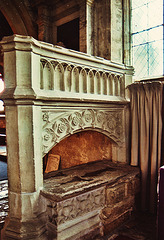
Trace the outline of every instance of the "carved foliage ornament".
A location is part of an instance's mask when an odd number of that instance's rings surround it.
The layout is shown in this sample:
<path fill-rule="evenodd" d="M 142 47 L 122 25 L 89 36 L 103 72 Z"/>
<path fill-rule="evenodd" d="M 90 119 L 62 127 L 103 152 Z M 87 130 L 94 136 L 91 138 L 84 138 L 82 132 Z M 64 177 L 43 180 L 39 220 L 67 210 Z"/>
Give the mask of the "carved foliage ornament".
<path fill-rule="evenodd" d="M 104 188 L 100 188 L 80 195 L 76 197 L 73 197 L 63 201 L 57 203 L 51 202 L 46 206 L 50 209 L 48 209 L 48 213 L 49 221 L 55 225 L 60 225 L 65 223 L 68 221 L 73 220 L 86 214 L 95 210 L 102 209 L 105 203 L 105 193 Z"/>
<path fill-rule="evenodd" d="M 89 109 L 85 110 L 81 110 L 69 111 L 60 114 L 46 110 L 43 111 L 42 119 L 43 121 L 43 155 L 45 155 L 55 144 L 59 142 L 66 137 L 76 132 L 84 130 L 95 130 L 100 131 L 105 134 L 118 144 L 122 143 L 124 136 L 123 114 L 122 111 L 117 110 L 112 110 L 108 111 L 104 110 L 98 110 Z"/>

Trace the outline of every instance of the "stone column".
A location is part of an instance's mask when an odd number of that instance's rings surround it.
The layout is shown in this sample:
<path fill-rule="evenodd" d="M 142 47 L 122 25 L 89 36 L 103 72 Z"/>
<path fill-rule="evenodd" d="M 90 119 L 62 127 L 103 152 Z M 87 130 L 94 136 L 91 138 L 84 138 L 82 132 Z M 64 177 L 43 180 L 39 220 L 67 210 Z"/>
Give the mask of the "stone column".
<path fill-rule="evenodd" d="M 9 189 L 9 222 L 5 231 L 5 239 L 45 239 L 44 234 L 45 230 L 44 217 L 42 206 L 39 202 L 39 196 L 40 190 L 43 186 L 42 165 L 41 132 L 39 121 L 41 121 L 41 115 L 40 106 L 35 105 L 34 101 L 36 96 L 34 90 L 36 88 L 35 83 L 37 79 L 36 70 L 38 69 L 37 62 L 35 65 L 34 63 L 37 57 L 33 51 L 32 43 L 28 37 L 20 38 L 17 36 L 13 36 L 4 38 L 1 43 L 4 54 L 4 76 L 6 87 L 4 94 L 2 95 L 5 105 L 6 122 L 7 144 L 8 175 Z M 32 61 L 35 68 L 32 67 Z"/>
<path fill-rule="evenodd" d="M 93 50 L 92 33 L 93 29 L 92 18 L 93 20 L 92 13 L 92 8 L 94 0 L 81 0 L 79 1 L 80 9 L 80 19 L 79 28 L 79 32 L 80 38 L 79 36 L 80 41 L 79 43 L 80 47 L 80 51 L 83 52 L 90 54 L 93 54 Z"/>
<path fill-rule="evenodd" d="M 124 22 L 124 32 L 123 30 L 124 34 L 124 64 L 127 64 L 125 65 L 130 66 L 131 64 L 131 34 L 130 23 L 131 21 L 130 16 L 131 18 L 130 9 L 130 2 L 132 1 L 128 0 L 123 0 L 123 14 L 124 18 L 123 16 Z"/>
<path fill-rule="evenodd" d="M 86 1 L 84 0 L 80 0 L 82 1 L 79 1 L 80 8 L 80 12 L 79 27 L 79 50 L 82 52 L 86 53 L 87 51 L 87 46 L 86 48 L 87 42 L 86 37 L 87 33 L 86 28 Z"/>
<path fill-rule="evenodd" d="M 51 31 L 50 33 L 50 22 L 49 7 L 45 4 L 42 3 L 37 6 L 38 10 L 38 18 L 37 22 L 38 26 L 38 40 L 48 42 L 52 42 L 52 35 L 53 35 Z"/>
<path fill-rule="evenodd" d="M 86 3 L 87 4 L 86 9 L 87 27 L 86 25 L 87 31 L 87 53 L 91 55 L 93 55 L 93 38 L 92 40 L 93 32 L 93 21 L 92 23 L 93 19 L 93 4 L 94 0 L 87 0 Z"/>
<path fill-rule="evenodd" d="M 122 63 L 123 63 L 123 13 L 122 0 L 111 0 L 111 59 L 113 62 Z"/>
<path fill-rule="evenodd" d="M 100 1 L 95 1 L 94 5 L 93 22 L 93 55 L 97 56 L 110 60 L 111 58 L 111 15 L 110 4 L 110 0 L 102 0 Z"/>

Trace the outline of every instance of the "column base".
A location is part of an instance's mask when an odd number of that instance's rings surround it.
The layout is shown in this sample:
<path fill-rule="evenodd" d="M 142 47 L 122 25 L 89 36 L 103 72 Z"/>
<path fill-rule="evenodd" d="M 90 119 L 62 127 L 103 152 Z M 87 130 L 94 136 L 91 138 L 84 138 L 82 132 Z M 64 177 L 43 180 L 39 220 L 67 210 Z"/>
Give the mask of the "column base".
<path fill-rule="evenodd" d="M 4 226 L 2 240 L 7 240 L 20 239 L 27 240 L 25 239 L 32 240 L 48 240 L 46 232 L 45 216 L 46 215 L 42 214 L 37 217 L 37 218 L 29 220 L 25 222 L 22 222 L 17 219 L 9 219 L 8 222 L 7 226 Z"/>

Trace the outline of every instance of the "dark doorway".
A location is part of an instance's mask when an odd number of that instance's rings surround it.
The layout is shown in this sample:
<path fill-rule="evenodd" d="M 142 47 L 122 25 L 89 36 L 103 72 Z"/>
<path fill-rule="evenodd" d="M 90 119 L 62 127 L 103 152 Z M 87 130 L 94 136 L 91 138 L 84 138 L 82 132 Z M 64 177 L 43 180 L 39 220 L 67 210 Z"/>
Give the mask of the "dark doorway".
<path fill-rule="evenodd" d="M 1 41 L 4 36 L 8 36 L 13 35 L 13 32 L 5 17 L 4 16 L 0 10 L 0 39 Z"/>
<path fill-rule="evenodd" d="M 62 44 L 63 45 L 67 48 L 72 49 L 78 51 L 79 51 L 79 18 L 78 18 L 57 27 L 57 42 Z"/>

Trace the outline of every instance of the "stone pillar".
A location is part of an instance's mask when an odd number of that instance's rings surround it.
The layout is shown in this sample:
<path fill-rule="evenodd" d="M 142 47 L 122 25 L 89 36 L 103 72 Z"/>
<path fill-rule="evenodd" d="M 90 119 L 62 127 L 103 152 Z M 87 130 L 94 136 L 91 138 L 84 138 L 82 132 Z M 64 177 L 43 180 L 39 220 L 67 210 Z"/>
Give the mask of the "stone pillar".
<path fill-rule="evenodd" d="M 80 51 L 86 53 L 93 55 L 93 49 L 92 34 L 93 28 L 92 19 L 93 21 L 92 12 L 92 8 L 94 0 L 81 0 L 79 1 L 80 9 L 80 15 L 79 32 L 79 37 L 80 43 L 79 41 Z"/>
<path fill-rule="evenodd" d="M 110 60 L 111 58 L 111 15 L 110 4 L 110 0 L 104 0 L 100 1 L 95 1 L 94 5 L 93 22 L 93 38 L 93 55 L 97 56 Z"/>
<path fill-rule="evenodd" d="M 8 173 L 9 189 L 9 222 L 5 231 L 5 239 L 44 239 L 45 226 L 44 221 L 44 215 L 42 210 L 42 206 L 39 202 L 39 198 L 40 190 L 43 185 L 42 167 L 41 126 L 38 122 L 41 121 L 41 115 L 40 106 L 35 105 L 34 101 L 35 97 L 35 92 L 34 92 L 37 76 L 35 71 L 38 69 L 37 63 L 34 64 L 36 56 L 31 46 L 30 38 L 24 36 L 25 40 L 16 36 L 4 38 L 1 42 L 4 54 L 4 76 L 6 87 L 4 94 L 2 95 L 5 105 L 6 122 L 7 144 Z M 32 61 L 35 68 L 31 64 Z"/>
<path fill-rule="evenodd" d="M 113 62 L 122 63 L 123 63 L 123 13 L 122 0 L 111 0 L 111 59 Z"/>
<path fill-rule="evenodd" d="M 50 14 L 49 7 L 44 3 L 42 3 L 37 6 L 38 10 L 38 18 L 37 22 L 38 26 L 38 40 L 48 42 L 52 42 L 52 38 L 51 40 L 53 34 L 50 34 L 53 32 L 50 32 Z"/>
<path fill-rule="evenodd" d="M 87 51 L 87 46 L 86 48 L 87 43 L 87 39 L 86 34 L 87 36 L 86 25 L 86 1 L 84 0 L 80 0 L 82 1 L 79 1 L 80 8 L 80 12 L 79 27 L 79 48 L 80 52 L 82 52 L 86 53 Z"/>
<path fill-rule="evenodd" d="M 93 38 L 92 40 L 93 32 L 92 34 L 93 30 L 93 4 L 94 0 L 87 0 L 86 3 L 87 5 L 86 10 L 87 26 L 86 25 L 87 31 L 87 53 L 91 55 L 93 54 Z"/>
<path fill-rule="evenodd" d="M 131 17 L 130 10 L 130 2 L 132 1 L 128 0 L 123 0 L 123 21 L 124 19 L 123 24 L 124 22 L 123 30 L 124 44 L 123 48 L 124 46 L 124 53 L 123 51 L 124 58 L 124 62 L 122 62 L 128 66 L 132 65 L 131 64 L 131 36 L 130 21 L 131 23 L 130 15 Z"/>

